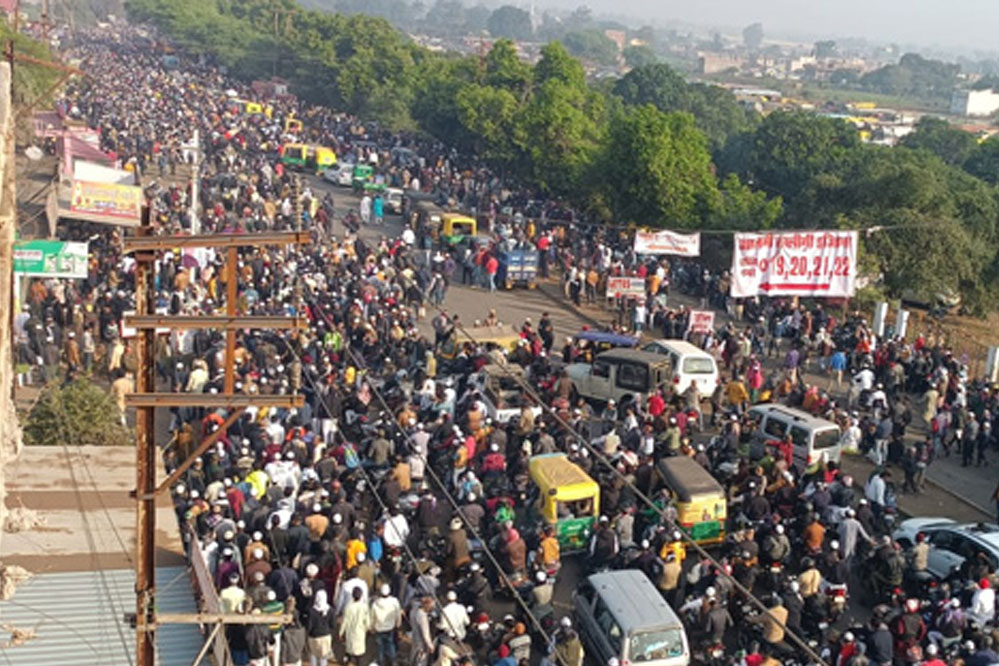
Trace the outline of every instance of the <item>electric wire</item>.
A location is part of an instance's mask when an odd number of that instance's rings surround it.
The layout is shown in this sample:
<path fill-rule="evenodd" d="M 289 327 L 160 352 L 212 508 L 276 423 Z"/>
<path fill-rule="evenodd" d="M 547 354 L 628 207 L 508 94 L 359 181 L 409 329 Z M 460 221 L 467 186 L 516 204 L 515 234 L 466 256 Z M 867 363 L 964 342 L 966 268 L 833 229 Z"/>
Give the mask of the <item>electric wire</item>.
<path fill-rule="evenodd" d="M 527 382 L 510 370 L 506 363 L 497 365 L 539 406 L 577 440 L 588 451 L 626 485 L 637 497 L 661 518 L 668 521 L 668 517 L 664 510 L 657 505 L 618 469 L 609 458 L 573 429 L 552 407 L 547 404 Z M 723 576 L 759 610 L 766 614 L 783 629 L 786 635 L 821 666 L 827 666 L 819 655 L 810 647 L 806 641 L 773 616 L 762 601 L 724 570 L 724 567 L 699 544 L 681 529 L 681 538 L 687 543 L 704 559 L 709 561 L 715 568 L 719 575 Z M 460 321 L 455 328 L 477 347 L 484 348 Z M 421 294 L 421 300 L 440 314 L 447 314 L 443 308 L 431 302 L 425 295 Z M 333 323 L 317 304 L 318 309 L 329 324 Z M 383 401 L 379 392 L 371 385 L 373 393 Z M 432 471 L 431 465 L 426 465 L 427 471 Z M 441 481 L 434 476 L 439 486 Z M 515 593 L 514 598 L 520 598 Z"/>
<path fill-rule="evenodd" d="M 507 364 L 497 364 L 512 379 L 548 414 L 568 432 L 598 460 L 617 477 L 645 504 L 663 519 L 669 520 L 666 512 L 656 504 L 618 469 L 608 457 L 578 433 L 550 406 L 539 396 L 531 386 L 515 373 L 509 370 Z M 805 640 L 772 615 L 763 603 L 724 569 L 722 565 L 695 540 L 683 531 L 679 530 L 682 539 L 704 559 L 710 561 L 718 573 L 726 579 L 755 606 L 767 615 L 782 628 L 786 635 L 820 665 L 826 666 L 825 662 L 808 644 Z M 456 326 L 477 348 L 482 346 L 467 330 L 460 322 Z"/>
<path fill-rule="evenodd" d="M 389 508 L 377 491 L 377 486 L 363 465 L 358 465 L 355 469 L 359 470 L 363 476 L 367 487 L 378 503 L 384 515 L 389 515 Z M 285 339 L 285 346 L 296 358 L 303 368 L 302 377 L 308 381 L 317 396 L 322 396 L 321 392 L 310 375 L 304 371 L 305 366 L 301 357 L 290 343 Z M 433 599 L 441 618 L 447 623 L 451 633 L 457 637 L 458 633 L 450 617 L 444 611 L 444 607 L 436 591 L 430 595 Z M 415 554 L 409 545 L 407 540 L 403 539 L 403 550 L 409 559 L 414 571 L 418 571 L 420 559 Z M 348 443 L 341 429 L 337 428 L 335 432 L 344 444 Z M 372 598 L 376 591 L 370 591 Z"/>
<path fill-rule="evenodd" d="M 485 553 L 514 600 L 522 609 L 534 627 L 547 643 L 552 644 L 552 639 L 520 594 L 489 547 L 488 542 L 468 521 L 456 500 L 447 488 L 443 481 L 435 471 L 427 458 L 413 440 L 412 435 L 403 428 L 395 418 L 389 418 L 402 436 L 409 442 L 410 448 L 423 462 L 425 469 L 439 489 L 445 496 L 459 518 L 475 539 L 479 541 Z M 368 381 L 368 385 L 380 403 L 383 411 L 388 415 L 392 416 L 392 411 L 380 390 L 374 385 L 373 381 Z M 348 343 L 344 349 L 352 356 L 355 366 L 360 369 L 366 367 L 367 363 L 358 357 Z M 317 298 L 312 301 L 319 313 L 329 325 L 335 324 L 324 311 Z M 562 666 L 568 666 L 557 651 L 553 653 Z"/>

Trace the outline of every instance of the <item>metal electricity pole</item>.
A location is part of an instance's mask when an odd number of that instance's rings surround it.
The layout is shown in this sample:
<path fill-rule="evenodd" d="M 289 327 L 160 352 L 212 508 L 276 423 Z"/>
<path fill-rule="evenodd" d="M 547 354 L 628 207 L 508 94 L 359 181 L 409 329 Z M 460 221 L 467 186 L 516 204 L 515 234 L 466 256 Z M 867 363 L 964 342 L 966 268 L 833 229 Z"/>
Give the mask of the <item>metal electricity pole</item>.
<path fill-rule="evenodd" d="M 304 405 L 303 395 L 256 395 L 238 394 L 234 392 L 236 331 L 248 328 L 299 329 L 308 326 L 304 317 L 239 317 L 237 308 L 238 248 L 277 245 L 304 245 L 311 242 L 309 234 L 300 231 L 239 235 L 154 236 L 147 207 L 136 236 L 123 239 L 123 252 L 133 254 L 136 262 L 136 315 L 125 316 L 125 325 L 136 329 L 139 335 L 136 392 L 125 397 L 127 404 L 137 408 L 136 473 L 136 613 L 136 666 L 155 666 L 155 630 L 160 624 L 183 623 L 212 625 L 203 654 L 217 641 L 225 640 L 224 624 L 289 623 L 293 616 L 267 616 L 220 612 L 216 605 L 207 603 L 216 593 L 210 577 L 195 576 L 202 605 L 197 614 L 157 614 L 155 594 L 155 505 L 157 496 L 168 491 L 186 471 L 249 407 L 300 408 Z M 155 261 L 158 252 L 179 247 L 212 247 L 227 250 L 225 273 L 227 299 L 225 316 L 181 317 L 155 314 Z M 221 329 L 226 332 L 225 383 L 223 393 L 162 393 L 155 390 L 155 330 L 161 327 L 188 329 Z M 167 478 L 156 483 L 155 408 L 172 407 L 223 407 L 229 410 L 229 417 L 220 429 L 205 438 Z"/>

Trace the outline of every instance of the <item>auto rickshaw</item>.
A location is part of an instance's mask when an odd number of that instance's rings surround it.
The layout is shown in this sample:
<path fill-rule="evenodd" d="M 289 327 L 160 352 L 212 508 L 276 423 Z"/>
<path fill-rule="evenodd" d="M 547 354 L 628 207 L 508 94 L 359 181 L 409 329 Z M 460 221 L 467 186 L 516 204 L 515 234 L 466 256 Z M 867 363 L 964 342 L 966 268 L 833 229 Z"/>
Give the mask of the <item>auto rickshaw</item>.
<path fill-rule="evenodd" d="M 272 105 L 240 99 L 232 99 L 227 102 L 226 106 L 230 112 L 236 115 L 263 115 L 270 119 L 273 113 L 273 109 Z"/>
<path fill-rule="evenodd" d="M 309 169 L 318 173 L 336 164 L 337 159 L 334 151 L 328 147 L 294 143 L 288 143 L 283 146 L 281 153 L 281 161 L 286 167 L 299 170 Z"/>
<path fill-rule="evenodd" d="M 518 331 L 510 325 L 501 326 L 474 326 L 457 329 L 451 337 L 441 345 L 438 355 L 442 360 L 454 360 L 464 344 L 478 344 L 487 347 L 494 346 L 511 352 L 521 338 Z"/>
<path fill-rule="evenodd" d="M 404 210 L 408 201 L 410 208 L 410 212 L 406 218 L 416 231 L 422 249 L 429 249 L 437 243 L 440 237 L 442 217 L 446 212 L 431 200 L 419 199 L 414 202 L 408 195 L 404 201 Z"/>
<path fill-rule="evenodd" d="M 304 128 L 304 124 L 302 120 L 290 117 L 285 120 L 285 125 L 284 129 L 285 133 L 289 133 L 298 135 L 301 134 Z"/>
<path fill-rule="evenodd" d="M 535 455 L 529 459 L 529 476 L 538 489 L 538 498 L 531 508 L 533 515 L 537 515 L 544 524 L 554 526 L 562 554 L 568 554 L 585 550 L 599 513 L 600 485 L 562 453 Z"/>
<path fill-rule="evenodd" d="M 686 456 L 665 457 L 657 463 L 656 470 L 659 482 L 672 493 L 676 505 L 678 526 L 692 539 L 701 545 L 721 543 L 726 537 L 727 503 L 725 491 L 715 478 L 699 464 L 691 458 Z"/>
<path fill-rule="evenodd" d="M 352 186 L 355 192 L 360 192 L 364 190 L 366 184 L 373 182 L 374 176 L 374 168 L 368 164 L 358 163 L 354 168 L 352 180 Z"/>
<path fill-rule="evenodd" d="M 608 331 L 600 331 L 589 329 L 582 329 L 575 337 L 577 342 L 585 342 L 587 347 L 591 350 L 591 357 L 608 350 L 618 348 L 635 348 L 641 340 L 637 337 Z"/>
<path fill-rule="evenodd" d="M 474 218 L 455 213 L 447 213 L 442 216 L 441 237 L 444 242 L 450 245 L 456 245 L 466 238 L 474 237 L 477 233 L 477 224 Z"/>

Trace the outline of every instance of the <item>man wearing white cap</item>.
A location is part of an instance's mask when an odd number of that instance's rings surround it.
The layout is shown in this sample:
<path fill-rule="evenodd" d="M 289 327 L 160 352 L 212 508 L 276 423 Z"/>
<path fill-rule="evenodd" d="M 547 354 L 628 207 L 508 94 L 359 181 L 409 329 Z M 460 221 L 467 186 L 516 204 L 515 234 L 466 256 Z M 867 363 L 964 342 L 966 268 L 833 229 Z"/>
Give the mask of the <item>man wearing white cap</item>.
<path fill-rule="evenodd" d="M 471 620 L 464 605 L 458 602 L 456 592 L 452 591 L 447 593 L 447 599 L 448 603 L 443 607 L 441 616 L 438 627 L 445 633 L 453 633 L 459 642 L 464 641 L 466 636 L 467 628 Z"/>
<path fill-rule="evenodd" d="M 395 634 L 401 625 L 402 615 L 401 606 L 397 598 L 391 595 L 389 584 L 382 584 L 379 590 L 379 596 L 371 602 L 371 626 L 375 634 L 378 664 L 394 664 L 397 652 L 395 638 Z"/>

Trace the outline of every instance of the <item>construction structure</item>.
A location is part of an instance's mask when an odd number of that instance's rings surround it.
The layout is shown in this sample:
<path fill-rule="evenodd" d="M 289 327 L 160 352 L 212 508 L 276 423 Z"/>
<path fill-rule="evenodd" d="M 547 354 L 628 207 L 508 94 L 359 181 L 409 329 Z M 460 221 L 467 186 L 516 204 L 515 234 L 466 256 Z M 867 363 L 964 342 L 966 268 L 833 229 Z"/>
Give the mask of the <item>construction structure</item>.
<path fill-rule="evenodd" d="M 249 407 L 296 408 L 304 406 L 302 395 L 248 395 L 235 392 L 235 370 L 236 331 L 243 329 L 302 329 L 307 324 L 302 317 L 246 317 L 238 313 L 238 248 L 283 245 L 304 245 L 311 242 L 309 234 L 301 231 L 252 234 L 173 236 L 154 236 L 146 208 L 137 235 L 123 239 L 123 251 L 133 254 L 136 262 L 136 314 L 125 318 L 125 325 L 138 331 L 136 392 L 127 396 L 127 404 L 137 409 L 136 476 L 136 531 L 135 570 L 136 616 L 136 666 L 155 666 L 155 631 L 159 625 L 175 623 L 199 624 L 208 628 L 207 638 L 195 665 L 210 651 L 220 666 L 231 663 L 223 629 L 226 624 L 285 623 L 292 621 L 292 616 L 226 614 L 221 612 L 213 582 L 196 543 L 189 549 L 196 595 L 202 605 L 198 613 L 157 613 L 155 556 L 156 548 L 156 497 L 169 491 L 188 469 Z M 225 249 L 226 310 L 224 316 L 206 317 L 163 316 L 155 313 L 155 270 L 156 252 L 192 247 Z M 162 393 L 156 391 L 155 350 L 156 328 L 222 329 L 226 332 L 224 390 L 218 393 Z M 158 407 L 226 407 L 228 418 L 215 432 L 208 436 L 161 482 L 156 477 L 155 411 Z"/>

